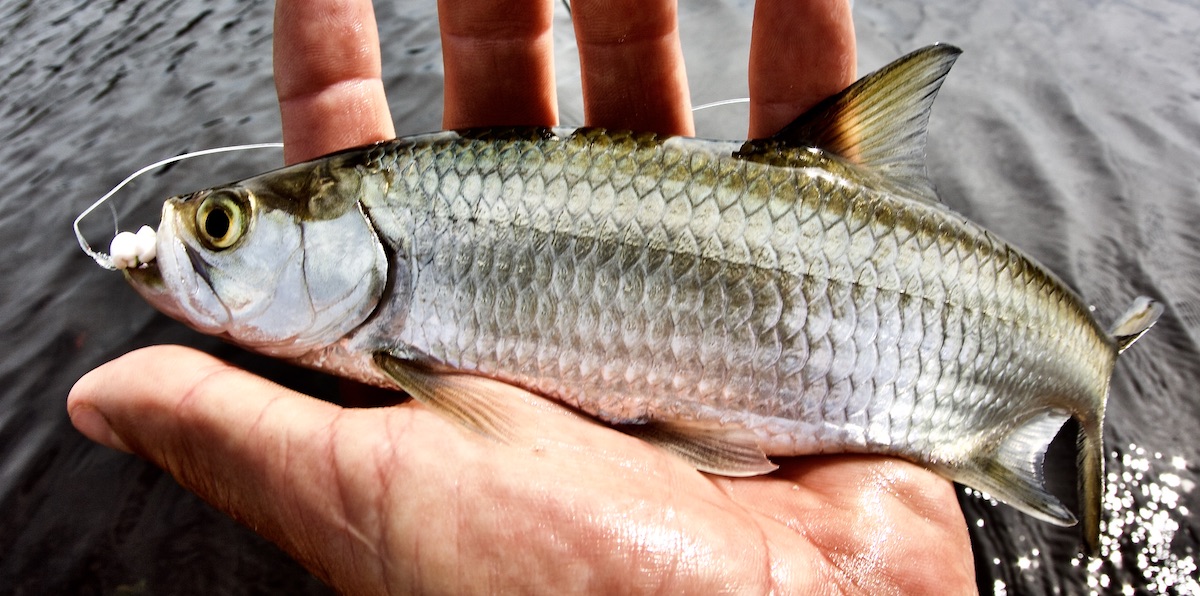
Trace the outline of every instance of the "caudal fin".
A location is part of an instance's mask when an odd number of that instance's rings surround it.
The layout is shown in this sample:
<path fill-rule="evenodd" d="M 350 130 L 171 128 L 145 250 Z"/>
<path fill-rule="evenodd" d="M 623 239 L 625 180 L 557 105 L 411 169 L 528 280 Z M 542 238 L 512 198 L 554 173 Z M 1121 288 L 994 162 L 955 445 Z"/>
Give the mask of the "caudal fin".
<path fill-rule="evenodd" d="M 1083 534 L 1088 553 L 1096 557 L 1099 553 L 1099 540 L 1100 518 L 1104 488 L 1104 452 L 1102 428 L 1103 420 L 1101 416 L 1081 420 L 1078 443 L 1078 476 L 1080 503 L 1079 504 L 1083 520 Z"/>
<path fill-rule="evenodd" d="M 1162 304 L 1146 296 L 1139 296 L 1134 302 L 1112 326 L 1109 333 L 1116 344 L 1118 354 L 1122 353 L 1155 324 L 1163 311 Z"/>
<path fill-rule="evenodd" d="M 1103 421 L 1104 411 L 1103 407 L 1089 417 L 1080 420 L 1078 461 L 1080 508 L 1082 513 L 1084 538 L 1090 555 L 1099 554 L 1099 528 L 1104 486 L 1104 466 Z M 1120 316 L 1110 329 L 1109 333 L 1118 354 L 1123 352 L 1153 326 L 1163 312 L 1162 304 L 1142 295 Z"/>

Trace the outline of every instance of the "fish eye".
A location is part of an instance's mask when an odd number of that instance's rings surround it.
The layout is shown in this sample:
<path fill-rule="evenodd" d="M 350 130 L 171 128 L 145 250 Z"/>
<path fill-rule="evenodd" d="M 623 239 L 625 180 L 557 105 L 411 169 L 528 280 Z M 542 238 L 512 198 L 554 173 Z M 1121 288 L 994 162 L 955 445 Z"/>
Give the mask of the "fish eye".
<path fill-rule="evenodd" d="M 213 250 L 223 250 L 235 244 L 242 236 L 245 230 L 244 206 L 227 193 L 214 193 L 203 200 L 196 212 L 196 227 L 199 237 L 207 247 Z"/>

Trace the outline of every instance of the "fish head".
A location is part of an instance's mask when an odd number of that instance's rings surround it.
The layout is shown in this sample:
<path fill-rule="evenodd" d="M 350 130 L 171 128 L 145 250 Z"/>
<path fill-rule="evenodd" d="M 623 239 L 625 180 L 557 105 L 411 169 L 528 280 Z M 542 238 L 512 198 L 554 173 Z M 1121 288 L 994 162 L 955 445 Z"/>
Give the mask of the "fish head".
<path fill-rule="evenodd" d="M 166 200 L 156 238 L 157 259 L 145 267 L 126 270 L 127 279 L 148 302 L 168 315 L 204 333 L 218 336 L 270 356 L 296 357 L 333 344 L 363 322 L 377 306 L 387 281 L 387 256 L 358 199 L 358 179 L 312 161 L 239 182 Z"/>

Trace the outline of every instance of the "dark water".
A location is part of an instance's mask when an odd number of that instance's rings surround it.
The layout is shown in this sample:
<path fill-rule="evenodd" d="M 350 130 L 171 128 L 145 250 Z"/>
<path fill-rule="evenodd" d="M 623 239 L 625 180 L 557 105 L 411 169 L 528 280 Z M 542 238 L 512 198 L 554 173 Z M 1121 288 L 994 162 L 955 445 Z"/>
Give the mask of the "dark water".
<path fill-rule="evenodd" d="M 933 40 L 955 43 L 966 50 L 940 96 L 930 126 L 930 171 L 946 202 L 1032 253 L 1071 284 L 1109 320 L 1140 293 L 1159 297 L 1168 308 L 1158 327 L 1121 359 L 1114 380 L 1107 427 L 1109 478 L 1102 559 L 1080 558 L 1076 531 L 1055 528 L 968 494 L 962 500 L 974 542 L 981 590 L 988 593 L 1200 593 L 1197 569 L 1200 451 L 1200 236 L 1200 7 L 1183 2 L 1003 2 L 861 0 L 855 4 L 862 73 Z M 70 427 L 63 406 L 68 387 L 85 371 L 134 347 L 167 341 L 194 345 L 295 386 L 328 395 L 329 383 L 197 336 L 152 311 L 114 274 L 99 269 L 78 250 L 69 223 L 87 204 L 140 165 L 189 150 L 279 138 L 270 69 L 271 5 L 263 1 L 29 0 L 0 2 L 0 237 L 9 256 L 0 260 L 0 577 L 1 593 L 323 593 L 325 589 L 273 546 L 214 511 L 139 460 L 92 445 Z M 400 134 L 435 130 L 440 122 L 441 64 L 432 2 L 377 2 L 389 96 Z M 694 103 L 743 96 L 751 3 L 686 0 L 681 19 Z M 281 157 L 270 151 L 194 162 L 142 180 L 114 204 L 123 227 L 154 222 L 162 197 L 274 167 Z M 566 13 L 560 15 L 558 62 L 563 124 L 580 123 L 579 81 Z M 741 138 L 746 111 L 735 106 L 698 113 L 700 133 L 709 137 Z M 112 237 L 110 218 L 102 213 L 89 230 L 94 243 Z"/>

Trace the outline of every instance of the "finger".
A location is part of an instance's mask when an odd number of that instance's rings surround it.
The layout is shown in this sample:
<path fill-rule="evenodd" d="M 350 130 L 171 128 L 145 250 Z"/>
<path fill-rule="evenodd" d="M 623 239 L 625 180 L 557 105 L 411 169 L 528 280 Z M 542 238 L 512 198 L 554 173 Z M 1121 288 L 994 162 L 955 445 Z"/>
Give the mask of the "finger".
<path fill-rule="evenodd" d="M 694 131 L 689 94 L 678 29 L 676 0 L 635 0 L 597 1 L 579 0 L 572 3 L 572 15 L 580 55 L 586 123 L 590 126 L 655 132 L 668 135 L 693 135 Z"/>
<path fill-rule="evenodd" d="M 326 552 L 352 552 L 355 546 L 344 525 L 331 524 L 329 520 L 345 519 L 350 506 L 333 488 L 339 479 L 331 426 L 344 411 L 336 406 L 290 391 L 197 351 L 175 346 L 160 346 L 132 352 L 89 373 L 76 384 L 68 399 L 68 411 L 74 424 L 89 438 L 139 454 L 172 474 L 186 488 L 273 541 L 324 577 L 346 571 L 329 569 Z M 339 561 L 354 571 L 352 561 Z"/>
<path fill-rule="evenodd" d="M 291 164 L 342 149 L 393 138 L 395 134 L 381 79 L 381 63 L 378 33 L 370 0 L 279 0 L 276 5 L 274 39 L 274 71 L 283 127 L 285 161 Z"/>
<path fill-rule="evenodd" d="M 856 65 L 855 38 L 849 0 L 758 0 L 755 4 L 749 67 L 750 119 L 749 138 L 761 138 L 774 134 L 821 100 L 840 91 L 854 81 Z"/>
<path fill-rule="evenodd" d="M 443 126 L 447 129 L 513 125 L 552 126 L 557 123 L 556 93 L 554 79 L 552 31 L 553 0 L 506 0 L 484 1 L 440 0 L 438 8 L 445 74 Z"/>

